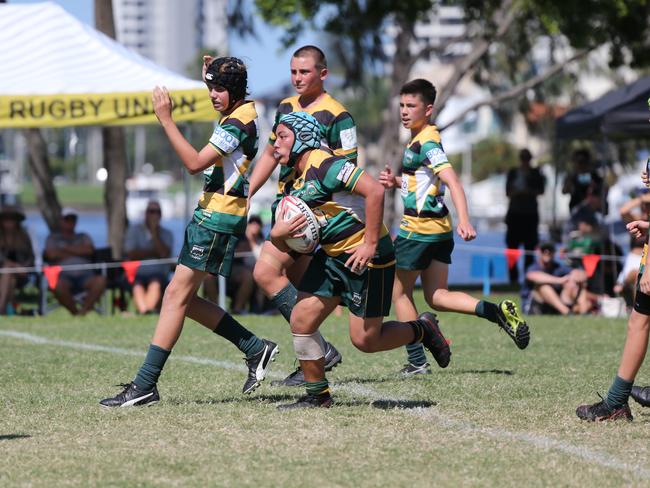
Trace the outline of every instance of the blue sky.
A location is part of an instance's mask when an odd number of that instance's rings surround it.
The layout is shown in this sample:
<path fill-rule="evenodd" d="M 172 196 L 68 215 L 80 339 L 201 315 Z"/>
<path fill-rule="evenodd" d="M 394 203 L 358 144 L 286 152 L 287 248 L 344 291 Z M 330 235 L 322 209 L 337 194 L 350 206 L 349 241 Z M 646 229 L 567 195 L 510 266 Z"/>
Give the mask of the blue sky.
<path fill-rule="evenodd" d="M 266 94 L 278 88 L 289 81 L 289 63 L 291 55 L 296 46 L 284 50 L 280 42 L 282 30 L 267 27 L 260 19 L 256 24 L 260 41 L 251 38 L 241 39 L 233 35 L 230 39 L 230 46 L 231 54 L 242 58 L 247 63 L 249 74 L 249 90 L 257 96 Z M 52 0 L 87 25 L 94 25 L 93 0 Z M 313 33 L 308 33 L 300 38 L 298 45 L 317 43 L 317 36 Z M 44 0 L 9 0 L 9 3 L 39 3 Z M 278 67 L 285 67 L 279 70 Z"/>

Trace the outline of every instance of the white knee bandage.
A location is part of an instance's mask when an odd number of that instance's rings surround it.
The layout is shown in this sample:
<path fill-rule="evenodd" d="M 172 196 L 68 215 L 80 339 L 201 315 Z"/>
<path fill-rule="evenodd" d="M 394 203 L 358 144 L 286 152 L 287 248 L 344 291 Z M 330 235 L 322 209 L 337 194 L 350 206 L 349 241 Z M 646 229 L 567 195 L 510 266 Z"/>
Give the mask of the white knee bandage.
<path fill-rule="evenodd" d="M 318 330 L 311 334 L 293 334 L 293 341 L 296 357 L 300 360 L 316 360 L 324 357 L 325 353 L 324 340 Z"/>

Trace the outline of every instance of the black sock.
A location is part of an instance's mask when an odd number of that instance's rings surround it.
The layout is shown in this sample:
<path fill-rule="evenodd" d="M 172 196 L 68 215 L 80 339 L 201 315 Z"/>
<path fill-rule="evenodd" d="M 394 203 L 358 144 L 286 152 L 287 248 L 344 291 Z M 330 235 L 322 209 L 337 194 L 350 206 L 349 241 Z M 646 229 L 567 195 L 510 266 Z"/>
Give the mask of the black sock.
<path fill-rule="evenodd" d="M 287 322 L 289 322 L 293 308 L 297 301 L 297 290 L 290 282 L 288 285 L 273 296 L 270 300 L 283 316 Z"/>
<path fill-rule="evenodd" d="M 491 322 L 498 323 L 497 312 L 498 314 L 498 306 L 493 303 L 482 300 L 478 302 L 475 308 L 475 313 L 478 317 L 486 319 Z"/>
<path fill-rule="evenodd" d="M 156 385 L 165 363 L 171 352 L 156 345 L 150 344 L 145 360 L 133 381 L 140 390 L 145 391 L 149 391 Z"/>
<path fill-rule="evenodd" d="M 229 314 L 225 312 L 223 317 L 214 330 L 214 333 L 223 337 L 232 343 L 249 358 L 263 350 L 264 344 L 261 339 L 244 327 Z"/>

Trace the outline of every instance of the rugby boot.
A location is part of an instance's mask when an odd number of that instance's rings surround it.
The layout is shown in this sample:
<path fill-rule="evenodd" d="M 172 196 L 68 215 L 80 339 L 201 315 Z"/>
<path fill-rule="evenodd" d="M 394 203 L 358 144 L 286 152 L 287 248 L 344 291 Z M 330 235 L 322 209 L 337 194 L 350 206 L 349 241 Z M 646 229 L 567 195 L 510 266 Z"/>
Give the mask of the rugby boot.
<path fill-rule="evenodd" d="M 245 358 L 245 361 L 248 368 L 248 375 L 242 390 L 243 394 L 248 394 L 257 388 L 266 377 L 267 372 L 279 351 L 277 344 L 266 339 L 262 339 L 264 346 L 262 350 L 249 358 Z"/>
<path fill-rule="evenodd" d="M 510 337 L 519 349 L 524 349 L 528 346 L 530 338 L 530 332 L 527 324 L 523 317 L 520 313 L 515 303 L 511 300 L 503 300 L 498 304 L 497 313 L 498 324 Z"/>

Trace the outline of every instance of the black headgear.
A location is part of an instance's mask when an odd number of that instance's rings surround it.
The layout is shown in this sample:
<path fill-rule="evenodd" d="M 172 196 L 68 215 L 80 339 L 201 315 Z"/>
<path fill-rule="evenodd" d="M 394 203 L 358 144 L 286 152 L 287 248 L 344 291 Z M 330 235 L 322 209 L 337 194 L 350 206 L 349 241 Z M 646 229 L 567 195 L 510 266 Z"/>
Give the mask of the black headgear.
<path fill-rule="evenodd" d="M 235 103 L 245 98 L 247 85 L 247 72 L 245 64 L 239 58 L 233 57 L 221 57 L 213 60 L 207 69 L 205 77 L 206 84 L 222 86 L 228 91 L 230 98 L 229 108 Z"/>

